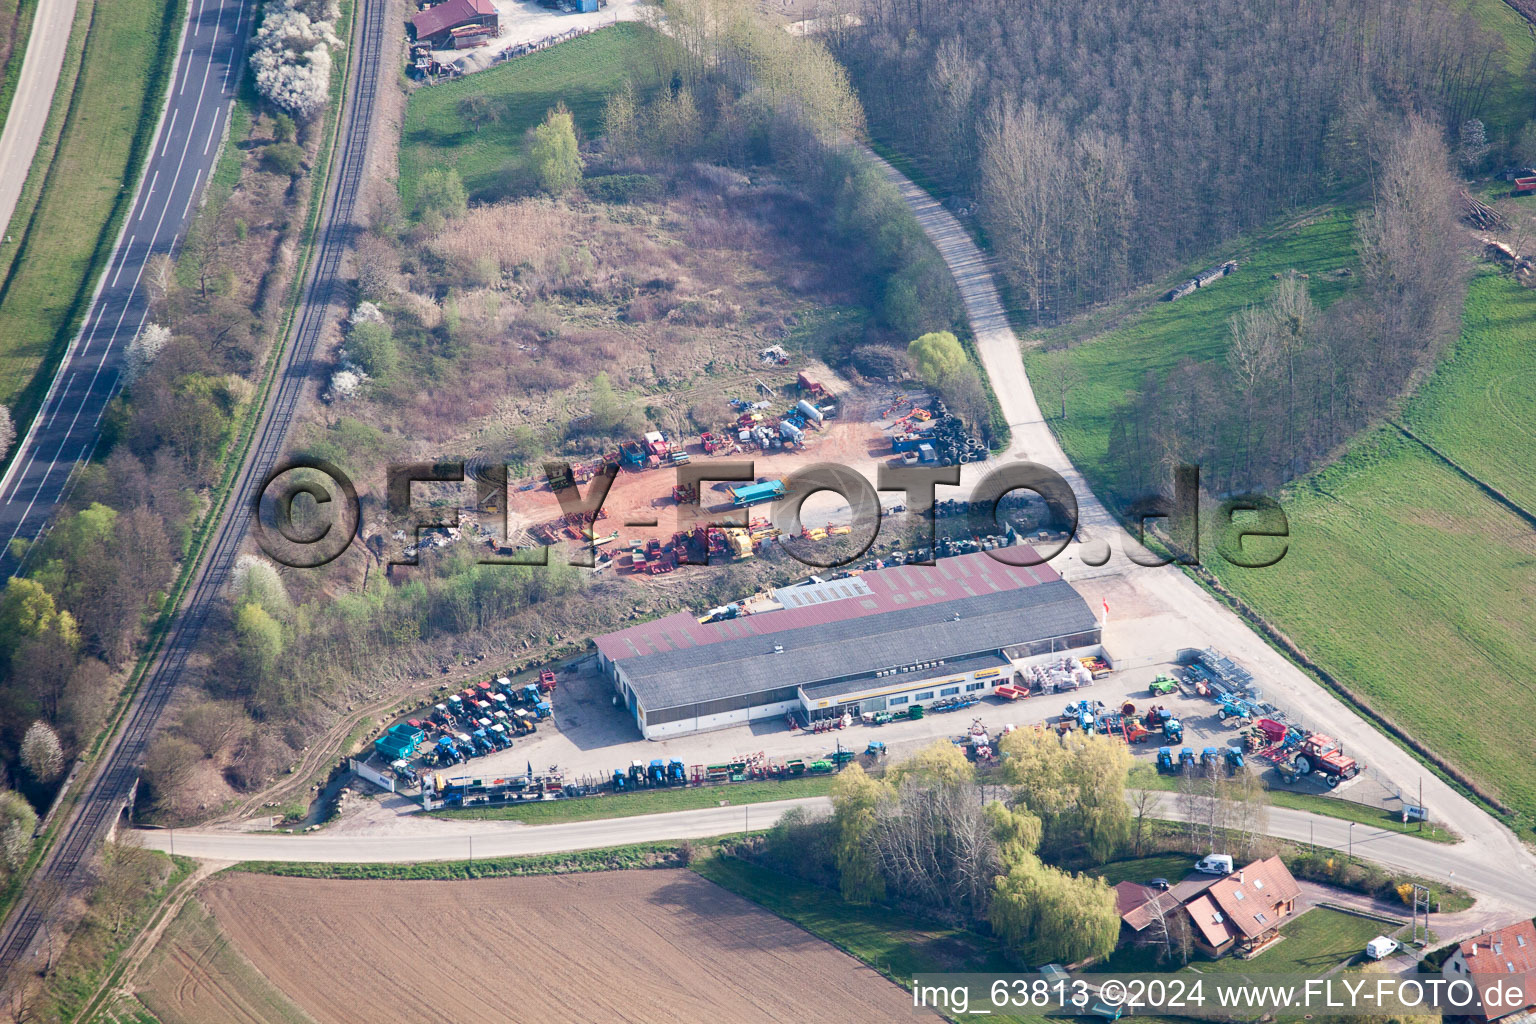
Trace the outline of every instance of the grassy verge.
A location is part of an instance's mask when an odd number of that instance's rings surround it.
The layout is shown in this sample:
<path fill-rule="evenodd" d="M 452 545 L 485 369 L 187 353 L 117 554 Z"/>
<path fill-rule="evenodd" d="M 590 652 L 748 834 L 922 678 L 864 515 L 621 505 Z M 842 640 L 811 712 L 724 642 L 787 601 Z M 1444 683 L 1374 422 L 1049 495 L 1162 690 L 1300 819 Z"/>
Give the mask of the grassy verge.
<path fill-rule="evenodd" d="M 1009 971 L 1015 968 L 997 942 L 977 933 L 923 919 L 905 911 L 881 905 L 859 906 L 844 903 L 837 893 L 731 856 L 721 855 L 695 862 L 694 868 L 700 875 L 788 920 L 872 966 L 897 983 L 909 987 L 914 974 L 939 971 Z"/>
<path fill-rule="evenodd" d="M 563 101 L 572 112 L 578 131 L 590 135 L 599 129 L 604 98 L 628 81 L 645 79 L 645 57 L 654 35 L 650 29 L 636 23 L 621 23 L 475 74 L 417 91 L 408 105 L 400 147 L 400 189 L 404 208 L 412 209 L 420 174 L 436 166 L 457 168 L 472 199 L 500 193 L 507 166 L 521 161 L 523 134 L 541 120 L 548 109 Z M 480 131 L 465 117 L 461 104 L 471 95 L 488 98 L 495 121 Z"/>
<path fill-rule="evenodd" d="M 1366 943 L 1390 927 L 1377 920 L 1324 907 L 1315 907 L 1280 929 L 1285 940 L 1249 960 L 1230 958 L 1196 963 L 1193 968 L 1203 974 L 1254 973 L 1304 975 L 1315 977 L 1362 954 Z"/>
<path fill-rule="evenodd" d="M 100 923 L 89 922 L 73 935 L 60 965 L 53 975 L 49 994 L 57 1019 L 72 1020 L 97 993 L 103 980 L 119 969 L 121 956 L 141 929 L 145 928 L 159 909 L 164 898 L 196 869 L 196 861 L 150 852 L 149 857 L 168 862 L 167 874 L 159 886 L 146 892 L 115 930 L 109 930 Z M 89 943 L 89 950 L 79 947 L 81 942 Z"/>
<path fill-rule="evenodd" d="M 495 820 L 516 820 L 530 825 L 615 818 L 714 807 L 726 802 L 733 806 L 780 800 L 829 795 L 835 777 L 831 775 L 777 782 L 753 782 L 714 786 L 653 790 L 569 800 L 531 802 L 495 807 L 451 809 L 433 812 L 433 817 Z"/>
<path fill-rule="evenodd" d="M 127 214 L 154 135 L 186 10 L 186 0 L 165 4 L 141 0 L 116 0 L 101 4 L 80 4 L 89 26 L 82 49 L 67 55 L 49 122 L 63 118 L 56 145 L 46 152 L 42 145 L 9 234 L 17 239 L 0 285 L 0 403 L 12 405 L 19 430 L 31 420 L 48 389 L 53 372 L 88 309 L 96 281 L 110 257 L 119 228 Z M 33 179 L 46 167 L 39 183 Z"/>
<path fill-rule="evenodd" d="M 1471 0 L 1470 9 L 1481 26 L 1497 35 L 1503 43 L 1502 65 L 1495 69 L 1481 115 L 1488 126 L 1490 139 L 1500 134 L 1513 138 L 1536 110 L 1536 80 L 1530 73 L 1532 59 L 1536 56 L 1536 37 L 1529 22 L 1502 0 Z"/>
<path fill-rule="evenodd" d="M 1351 821 L 1439 843 L 1453 844 L 1462 841 L 1458 834 L 1433 823 L 1403 823 L 1391 810 L 1338 797 L 1276 789 L 1266 787 L 1269 803 L 1273 806 L 1302 811 L 1342 820 Z M 1130 784 L 1133 788 L 1177 792 L 1179 785 L 1177 777 L 1161 774 L 1151 767 L 1139 765 L 1132 769 Z"/>
<path fill-rule="evenodd" d="M 656 842 L 574 852 L 456 861 L 440 861 L 406 864 L 367 864 L 251 861 L 236 864 L 230 870 L 269 875 L 329 879 L 410 880 L 450 880 L 573 873 L 644 868 L 683 867 L 686 861 L 678 843 Z"/>
<path fill-rule="evenodd" d="M 9 47 L 5 60 L 0 62 L 0 125 L 4 124 L 16 91 L 39 0 L 0 0 L 0 47 Z"/>

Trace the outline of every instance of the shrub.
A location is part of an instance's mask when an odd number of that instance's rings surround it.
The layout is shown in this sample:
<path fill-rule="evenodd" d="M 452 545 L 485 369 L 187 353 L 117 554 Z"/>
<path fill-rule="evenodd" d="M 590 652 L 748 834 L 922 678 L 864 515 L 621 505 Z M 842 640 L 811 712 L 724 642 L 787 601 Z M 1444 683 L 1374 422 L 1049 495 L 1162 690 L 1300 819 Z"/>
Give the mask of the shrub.
<path fill-rule="evenodd" d="M 347 357 L 371 377 L 382 380 L 391 376 L 398 367 L 399 353 L 392 332 L 387 324 L 369 321 L 354 325 L 347 338 L 346 351 Z"/>
<path fill-rule="evenodd" d="M 597 176 L 585 179 L 582 184 L 583 190 L 588 197 L 596 201 L 608 203 L 633 203 L 659 200 L 664 194 L 662 182 L 654 176 L 645 174 L 614 174 Z"/>
<path fill-rule="evenodd" d="M 853 365 L 860 373 L 872 378 L 903 377 L 910 369 L 910 364 L 904 353 L 895 348 L 883 345 L 870 344 L 856 347 L 851 353 L 850 358 Z"/>
<path fill-rule="evenodd" d="M 271 172 L 291 176 L 296 175 L 302 170 L 305 154 L 301 147 L 291 142 L 279 142 L 268 145 L 263 152 L 263 165 Z"/>
<path fill-rule="evenodd" d="M 433 213 L 445 218 L 463 215 L 467 209 L 467 192 L 458 171 L 451 168 L 433 168 L 424 173 L 417 184 L 416 211 L 418 216 Z"/>

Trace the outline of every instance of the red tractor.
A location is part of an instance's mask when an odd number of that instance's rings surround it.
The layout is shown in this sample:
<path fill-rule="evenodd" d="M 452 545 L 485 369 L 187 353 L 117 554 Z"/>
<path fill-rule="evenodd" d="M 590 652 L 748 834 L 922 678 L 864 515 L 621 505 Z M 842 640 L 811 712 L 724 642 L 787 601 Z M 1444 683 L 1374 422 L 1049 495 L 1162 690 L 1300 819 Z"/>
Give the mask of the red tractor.
<path fill-rule="evenodd" d="M 1335 787 L 1342 781 L 1355 777 L 1363 767 L 1344 753 L 1342 747 L 1332 738 L 1324 734 L 1313 733 L 1307 736 L 1299 745 L 1294 761 L 1297 770 L 1302 776 L 1315 772 L 1324 776 L 1329 788 Z"/>

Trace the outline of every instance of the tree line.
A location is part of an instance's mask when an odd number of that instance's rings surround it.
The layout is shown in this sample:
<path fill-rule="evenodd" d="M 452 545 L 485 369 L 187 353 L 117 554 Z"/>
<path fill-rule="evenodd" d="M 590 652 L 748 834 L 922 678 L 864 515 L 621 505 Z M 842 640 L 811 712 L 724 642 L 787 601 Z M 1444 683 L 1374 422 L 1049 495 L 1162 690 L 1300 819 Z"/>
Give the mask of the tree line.
<path fill-rule="evenodd" d="M 880 137 L 912 156 L 943 185 L 976 202 L 979 220 L 1019 303 L 1042 322 L 1054 321 L 1166 271 L 1224 239 L 1262 224 L 1280 212 L 1365 180 L 1383 155 L 1377 122 L 1418 111 L 1457 127 L 1478 116 L 1501 69 L 1502 42 L 1465 7 L 1422 0 L 1118 0 L 1092 4 L 1053 0 L 1024 4 L 985 0 L 966 5 L 963 16 L 933 0 L 864 0 L 861 27 L 838 30 L 833 39 Z M 1488 141 L 1500 150 L 1511 141 L 1501 136 Z"/>
<path fill-rule="evenodd" d="M 979 779 L 974 766 L 954 743 L 940 739 L 878 777 L 850 764 L 833 785 L 831 817 L 821 822 L 792 812 L 749 854 L 774 867 L 831 886 L 850 904 L 890 903 L 997 936 L 1021 963 L 1073 962 L 1109 954 L 1118 942 L 1120 923 L 1113 890 L 1099 876 L 1067 869 L 1103 863 L 1120 853 L 1132 835 L 1132 813 L 1125 794 L 1131 759 L 1125 746 L 1101 735 L 1021 729 L 1001 738 L 1001 777 Z"/>
<path fill-rule="evenodd" d="M 1356 218 L 1359 279 L 1341 300 L 1322 310 L 1310 299 L 1308 281 L 1294 271 L 1281 276 L 1265 300 L 1232 316 L 1225 359 L 1183 365 L 1147 377 L 1115 414 L 1109 441 L 1108 469 L 1126 498 L 1163 488 L 1176 462 L 1200 465 L 1203 485 L 1218 493 L 1271 489 L 1301 474 L 1381 414 L 1437 357 L 1457 331 L 1466 278 L 1463 237 L 1456 210 L 1456 184 L 1439 124 L 1413 115 L 1381 138 L 1381 161 L 1373 166 L 1372 200 Z"/>

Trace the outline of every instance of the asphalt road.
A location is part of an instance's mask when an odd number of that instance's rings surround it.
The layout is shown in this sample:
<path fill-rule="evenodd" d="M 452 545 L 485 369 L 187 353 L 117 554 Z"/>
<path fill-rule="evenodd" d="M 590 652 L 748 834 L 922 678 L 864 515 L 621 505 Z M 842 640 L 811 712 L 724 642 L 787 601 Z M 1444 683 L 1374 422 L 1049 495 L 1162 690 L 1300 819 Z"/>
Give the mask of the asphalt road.
<path fill-rule="evenodd" d="M 5 235 L 20 236 L 20 227 L 9 224 L 32 163 L 51 107 L 76 10 L 75 0 L 49 0 L 36 10 L 16 89 L 0 132 L 0 244 L 16 244 L 4 242 Z"/>
<path fill-rule="evenodd" d="M 768 828 L 790 808 L 831 809 L 828 797 L 798 799 L 539 826 L 507 822 L 442 820 L 430 834 L 334 834 L 288 835 L 194 830 L 145 830 L 138 832 L 146 846 L 194 858 L 225 861 L 255 860 L 342 863 L 401 863 L 524 855 L 602 848 L 642 842 L 693 839 Z M 1469 843 L 1440 844 L 1387 830 L 1287 808 L 1270 807 L 1268 835 L 1348 852 L 1352 846 L 1356 856 L 1391 868 L 1456 884 L 1491 902 L 1527 914 L 1536 908 L 1536 873 L 1528 865 L 1514 866 L 1479 855 L 1479 848 Z M 1163 819 L 1180 820 L 1176 795 L 1158 793 L 1154 814 Z"/>
<path fill-rule="evenodd" d="M 148 299 L 142 273 L 152 255 L 176 251 L 214 167 L 240 77 L 245 40 L 256 9 L 256 0 L 192 0 L 157 137 L 134 201 L 82 327 L 68 349 L 41 408 L 0 486 L 0 579 L 16 573 L 19 565 L 6 549 L 12 538 L 37 539 L 65 494 L 76 463 L 88 459 L 97 445 L 100 421 L 110 398 L 118 391 L 125 350 L 147 317 Z M 42 4 L 32 40 L 49 33 L 41 31 L 49 3 Z"/>

